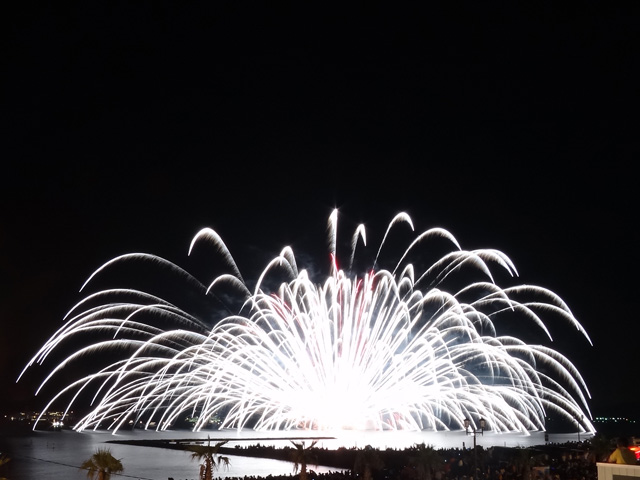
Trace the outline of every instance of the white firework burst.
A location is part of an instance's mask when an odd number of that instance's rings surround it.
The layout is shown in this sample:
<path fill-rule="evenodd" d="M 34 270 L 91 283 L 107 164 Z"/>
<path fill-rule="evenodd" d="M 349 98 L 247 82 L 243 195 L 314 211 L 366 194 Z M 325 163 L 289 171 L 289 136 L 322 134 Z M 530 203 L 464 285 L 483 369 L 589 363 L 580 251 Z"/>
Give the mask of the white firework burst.
<path fill-rule="evenodd" d="M 107 426 L 115 431 L 133 421 L 165 430 L 188 411 L 199 418 L 194 430 L 206 427 L 211 417 L 221 418 L 221 428 L 288 429 L 417 429 L 445 430 L 462 427 L 465 418 L 482 418 L 494 432 L 543 430 L 549 413 L 576 422 L 582 431 L 594 432 L 587 403 L 588 389 L 577 368 L 557 350 L 498 333 L 497 319 L 507 316 L 523 323 L 523 330 L 533 326 L 552 339 L 541 315 L 564 319 L 590 343 L 589 337 L 565 303 L 554 292 L 535 286 L 498 287 L 489 266 L 495 265 L 512 276 L 518 273 L 507 255 L 497 250 L 464 251 L 448 231 L 435 227 L 415 237 L 392 269 L 377 268 L 378 258 L 392 227 L 401 223 L 414 227 L 409 216 L 401 212 L 390 222 L 371 269 L 359 275 L 340 268 L 337 259 L 337 210 L 329 218 L 331 271 L 322 282 L 314 281 L 306 270 L 299 270 L 292 250 L 287 247 L 265 267 L 253 288 L 248 287 L 222 239 L 212 229 L 203 229 L 193 239 L 189 253 L 199 242 L 212 241 L 231 271 L 215 278 L 207 289 L 181 268 L 153 255 L 131 254 L 115 258 L 96 271 L 83 287 L 108 268 L 131 259 L 157 262 L 199 286 L 208 295 L 228 287 L 244 302 L 240 310 L 210 325 L 163 299 L 136 289 L 103 290 L 86 297 L 71 310 L 64 325 L 48 340 L 24 369 L 43 360 L 71 338 L 108 333 L 104 340 L 91 342 L 73 351 L 51 371 L 39 390 L 60 372 L 87 355 L 108 351 L 118 353 L 119 358 L 72 382 L 53 396 L 43 412 L 68 395 L 68 409 L 88 390 L 93 394 L 91 409 L 74 427 L 78 430 Z M 425 243 L 442 238 L 454 248 L 422 271 L 407 260 Z M 470 266 L 485 277 L 451 292 L 443 286 Z M 367 245 L 364 227 L 359 225 L 352 239 L 349 263 L 353 263 L 358 242 Z M 277 275 L 279 279 L 276 288 L 266 288 Z"/>

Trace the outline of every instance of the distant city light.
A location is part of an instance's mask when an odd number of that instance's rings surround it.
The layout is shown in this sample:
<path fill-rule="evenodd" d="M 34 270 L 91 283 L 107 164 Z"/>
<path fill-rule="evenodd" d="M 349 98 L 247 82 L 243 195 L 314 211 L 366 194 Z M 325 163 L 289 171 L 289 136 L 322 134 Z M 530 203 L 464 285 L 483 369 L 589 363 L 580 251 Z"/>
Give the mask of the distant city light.
<path fill-rule="evenodd" d="M 176 265 L 152 254 L 125 254 L 106 263 L 88 279 L 85 287 L 106 270 L 128 260 L 147 261 L 197 285 L 207 295 L 223 299 L 229 295 L 244 302 L 242 309 L 209 324 L 151 293 L 126 288 L 100 291 L 87 296 L 68 313 L 66 323 L 42 346 L 20 375 L 72 338 L 92 338 L 84 347 L 73 351 L 45 379 L 41 388 L 70 364 L 110 350 L 120 359 L 64 387 L 47 405 L 45 410 L 67 398 L 69 409 L 85 390 L 96 393 L 90 412 L 74 425 L 77 430 L 105 426 L 114 430 L 130 424 L 166 429 L 185 416 L 192 418 L 194 431 L 210 425 L 211 418 L 219 419 L 220 428 L 254 428 L 260 430 L 307 428 L 313 429 L 444 430 L 463 428 L 464 420 L 485 420 L 488 431 L 503 432 L 545 430 L 545 417 L 552 413 L 573 422 L 581 432 L 595 432 L 587 404 L 588 389 L 575 365 L 558 351 L 499 331 L 506 324 L 526 332 L 534 328 L 552 339 L 544 320 L 548 316 L 567 322 L 590 343 L 588 335 L 563 300 L 547 288 L 525 285 L 500 288 L 494 280 L 494 267 L 513 277 L 518 273 L 507 255 L 495 249 L 464 251 L 450 232 L 436 227 L 415 236 L 412 218 L 401 212 L 390 222 L 369 267 L 358 272 L 355 266 L 356 250 L 366 249 L 365 227 L 359 225 L 351 239 L 345 268 L 339 261 L 336 210 L 329 218 L 329 274 L 318 280 L 301 267 L 289 246 L 268 264 L 252 287 L 246 284 L 228 248 L 216 232 L 204 228 L 193 239 L 188 254 L 204 242 L 211 242 L 230 270 L 214 279 L 208 288 Z M 381 268 L 382 253 L 396 231 L 403 228 L 412 236 L 408 246 L 392 249 L 394 260 L 389 269 Z M 445 255 L 423 246 L 447 244 Z M 158 326 L 169 320 L 175 327 L 167 329 Z"/>
<path fill-rule="evenodd" d="M 626 417 L 595 417 L 594 419 L 594 423 L 599 423 L 603 422 L 610 423 L 614 423 L 618 422 L 623 423 L 636 423 L 636 420 L 630 419 Z"/>

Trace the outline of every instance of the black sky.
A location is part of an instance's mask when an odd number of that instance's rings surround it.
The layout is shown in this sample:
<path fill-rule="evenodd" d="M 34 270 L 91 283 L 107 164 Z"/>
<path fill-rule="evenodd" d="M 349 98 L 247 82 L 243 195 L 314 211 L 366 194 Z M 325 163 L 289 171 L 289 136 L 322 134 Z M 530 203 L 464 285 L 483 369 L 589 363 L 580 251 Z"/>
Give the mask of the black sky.
<path fill-rule="evenodd" d="M 65 313 L 81 296 L 77 291 L 94 269 L 119 254 L 135 251 L 154 253 L 183 264 L 191 237 L 203 226 L 215 228 L 247 269 L 274 255 L 287 243 L 302 251 L 324 253 L 326 220 L 336 206 L 349 230 L 364 221 L 375 239 L 397 211 L 408 211 L 419 230 L 434 226 L 447 227 L 466 248 L 498 248 L 513 258 L 523 283 L 547 286 L 564 298 L 592 337 L 594 348 L 577 337 L 558 340 L 557 349 L 575 358 L 591 389 L 593 414 L 629 413 L 640 393 L 632 373 L 638 346 L 636 320 L 638 255 L 636 165 L 640 151 L 638 111 L 638 6 L 584 1 L 581 5 L 449 3 L 416 9 L 394 5 L 241 5 L 234 3 L 109 2 L 100 5 L 82 2 L 59 5 L 20 4 L 4 15 L 4 69 L 1 110 L 3 174 L 0 250 L 3 279 L 1 310 L 0 379 L 13 403 L 31 402 L 32 380 L 12 386 L 23 365 L 60 324 Z"/>

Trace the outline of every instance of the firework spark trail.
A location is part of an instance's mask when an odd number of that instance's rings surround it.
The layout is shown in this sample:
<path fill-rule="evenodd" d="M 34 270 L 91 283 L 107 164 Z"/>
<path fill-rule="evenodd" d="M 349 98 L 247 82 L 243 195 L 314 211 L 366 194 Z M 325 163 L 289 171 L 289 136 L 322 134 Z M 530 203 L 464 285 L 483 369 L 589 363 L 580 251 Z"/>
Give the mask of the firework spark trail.
<path fill-rule="evenodd" d="M 515 266 L 503 252 L 490 249 L 464 251 L 450 232 L 436 227 L 417 235 L 390 271 L 377 266 L 392 227 L 405 224 L 415 231 L 409 215 L 400 212 L 389 224 L 370 270 L 361 276 L 339 268 L 337 249 L 337 210 L 329 218 L 330 275 L 316 284 L 305 269 L 299 271 L 293 251 L 288 246 L 264 268 L 253 289 L 246 285 L 234 260 L 220 236 L 211 229 L 202 229 L 191 242 L 189 254 L 199 242 L 211 242 L 232 270 L 213 279 L 207 288 L 178 266 L 149 254 L 130 254 L 112 259 L 92 274 L 83 287 L 111 265 L 132 260 L 156 262 L 211 297 L 222 286 L 234 288 L 244 307 L 210 326 L 167 301 L 145 292 L 128 289 L 105 290 L 89 295 L 70 311 L 65 324 L 42 346 L 20 375 L 35 363 L 43 363 L 52 351 L 62 349 L 68 340 L 93 331 L 107 334 L 107 339 L 93 342 L 69 354 L 44 380 L 39 390 L 59 373 L 84 356 L 113 350 L 122 358 L 63 388 L 42 411 L 71 395 L 67 410 L 86 391 L 93 392 L 92 410 L 74 426 L 78 430 L 107 425 L 115 431 L 132 421 L 165 430 L 188 412 L 200 418 L 193 429 L 200 430 L 214 416 L 222 419 L 221 428 L 289 429 L 294 428 L 424 429 L 443 430 L 462 427 L 465 418 L 483 418 L 494 432 L 544 430 L 545 416 L 551 412 L 576 423 L 582 431 L 594 432 L 587 403 L 589 392 L 577 368 L 562 354 L 544 345 L 532 345 L 514 336 L 500 335 L 496 320 L 505 316 L 533 325 L 552 340 L 544 320 L 549 316 L 567 322 L 590 343 L 590 337 L 558 295 L 541 287 L 525 285 L 503 288 L 496 285 L 489 265 L 496 265 L 510 276 L 517 275 Z M 421 272 L 407 258 L 433 239 L 444 239 L 455 248 Z M 446 283 L 470 266 L 486 277 L 450 293 Z M 360 224 L 351 239 L 349 270 L 353 265 L 358 238 L 366 248 L 365 228 Z M 286 276 L 273 291 L 265 286 L 284 271 Z M 175 327 L 162 328 L 168 322 Z"/>

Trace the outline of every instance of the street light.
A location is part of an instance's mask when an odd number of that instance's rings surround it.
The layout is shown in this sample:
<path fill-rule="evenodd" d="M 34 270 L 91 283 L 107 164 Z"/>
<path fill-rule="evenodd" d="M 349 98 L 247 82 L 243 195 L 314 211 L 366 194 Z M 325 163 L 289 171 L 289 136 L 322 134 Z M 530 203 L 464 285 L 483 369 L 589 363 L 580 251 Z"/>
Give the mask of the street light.
<path fill-rule="evenodd" d="M 580 415 L 574 414 L 574 420 L 575 420 L 577 424 L 577 428 L 578 442 L 580 442 L 580 434 L 581 424 L 583 420 L 584 416 L 582 415 Z"/>
<path fill-rule="evenodd" d="M 486 421 L 482 418 L 478 421 L 480 430 L 476 430 L 475 425 L 471 426 L 471 422 L 470 422 L 469 418 L 464 418 L 463 423 L 465 428 L 466 434 L 473 433 L 474 462 L 474 478 L 477 478 L 477 456 L 476 439 L 477 433 L 483 434 L 486 425 Z M 469 430 L 470 425 L 472 429 L 472 433 Z"/>
<path fill-rule="evenodd" d="M 482 417 L 478 422 L 480 429 L 476 430 L 475 426 L 472 426 L 470 421 L 467 417 L 463 421 L 466 433 L 468 433 L 466 434 L 473 433 L 474 437 L 474 445 L 475 447 L 475 442 L 476 436 L 479 432 L 482 436 L 486 426 L 486 422 Z M 471 433 L 469 430 L 470 425 L 472 429 Z"/>

